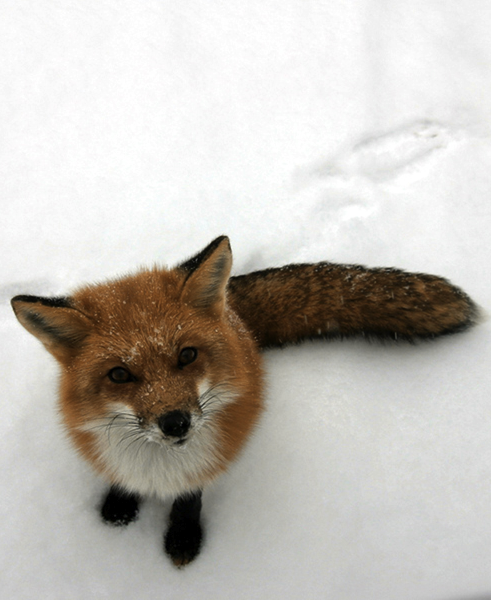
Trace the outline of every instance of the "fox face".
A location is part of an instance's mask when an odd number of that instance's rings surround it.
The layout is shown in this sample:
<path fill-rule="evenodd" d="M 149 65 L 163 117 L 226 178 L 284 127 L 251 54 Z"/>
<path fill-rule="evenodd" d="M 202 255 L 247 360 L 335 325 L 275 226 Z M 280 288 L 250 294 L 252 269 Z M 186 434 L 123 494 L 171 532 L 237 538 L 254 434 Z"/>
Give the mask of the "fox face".
<path fill-rule="evenodd" d="M 201 488 L 220 473 L 236 455 L 257 419 L 262 407 L 261 392 L 262 374 L 260 356 L 252 339 L 235 313 L 227 307 L 225 287 L 230 273 L 231 255 L 227 238 L 220 238 L 214 248 L 173 270 L 157 269 L 143 270 L 135 275 L 98 285 L 86 286 L 65 299 L 46 299 L 20 295 L 12 302 L 20 322 L 41 340 L 61 365 L 60 403 L 63 420 L 77 448 L 110 482 L 140 495 L 177 496 Z"/>

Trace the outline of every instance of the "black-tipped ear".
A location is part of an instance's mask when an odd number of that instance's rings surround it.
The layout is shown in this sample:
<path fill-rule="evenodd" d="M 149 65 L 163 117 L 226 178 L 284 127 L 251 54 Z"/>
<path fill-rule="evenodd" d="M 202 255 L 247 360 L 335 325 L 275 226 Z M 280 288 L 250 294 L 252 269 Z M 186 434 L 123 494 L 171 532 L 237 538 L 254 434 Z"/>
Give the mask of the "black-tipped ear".
<path fill-rule="evenodd" d="M 232 263 L 232 255 L 228 237 L 221 235 L 195 256 L 181 264 L 178 268 L 187 273 L 182 296 L 184 302 L 198 308 L 212 308 L 218 311 L 223 309 L 225 302 L 225 290 L 230 274 Z"/>
<path fill-rule="evenodd" d="M 62 362 L 74 354 L 90 330 L 90 322 L 88 318 L 77 310 L 73 308 L 68 298 L 45 298 L 33 296 L 21 295 L 13 298 L 11 302 L 14 311 L 19 321 L 29 332 L 40 340 L 49 352 Z"/>

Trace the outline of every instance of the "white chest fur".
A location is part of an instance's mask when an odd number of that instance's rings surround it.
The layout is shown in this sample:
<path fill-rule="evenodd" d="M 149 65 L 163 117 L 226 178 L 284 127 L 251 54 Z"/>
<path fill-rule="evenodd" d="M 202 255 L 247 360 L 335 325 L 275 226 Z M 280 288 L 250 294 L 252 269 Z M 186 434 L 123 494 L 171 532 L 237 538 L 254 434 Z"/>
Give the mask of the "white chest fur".
<path fill-rule="evenodd" d="M 176 496 L 198 489 L 200 480 L 210 479 L 209 474 L 219 465 L 219 458 L 216 428 L 211 420 L 193 414 L 190 432 L 185 442 L 180 445 L 164 439 L 156 424 L 142 428 L 134 411 L 120 403 L 105 417 L 86 424 L 82 429 L 90 432 L 95 436 L 98 455 L 108 473 L 127 490 L 145 496 L 154 495 L 162 499 Z"/>

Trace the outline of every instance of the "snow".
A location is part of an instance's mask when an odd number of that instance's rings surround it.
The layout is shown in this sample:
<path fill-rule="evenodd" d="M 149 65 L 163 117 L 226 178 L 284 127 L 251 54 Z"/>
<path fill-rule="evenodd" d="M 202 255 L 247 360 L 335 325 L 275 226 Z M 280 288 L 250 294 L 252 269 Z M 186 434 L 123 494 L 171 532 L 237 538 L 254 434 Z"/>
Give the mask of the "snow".
<path fill-rule="evenodd" d="M 0 279 L 0 323 L 2 334 L 0 447 L 1 597 L 16 599 L 207 599 L 464 600 L 491 598 L 491 426 L 489 321 L 468 333 L 417 346 L 367 344 L 362 341 L 314 343 L 267 354 L 268 409 L 253 439 L 234 467 L 204 494 L 205 546 L 198 560 L 184 570 L 175 570 L 162 552 L 162 536 L 169 507 L 147 501 L 138 522 L 121 531 L 102 525 L 96 511 L 105 486 L 75 454 L 62 432 L 55 404 L 57 368 L 40 344 L 17 324 L 8 302 L 15 293 L 64 294 L 76 285 L 128 272 L 141 265 L 181 261 L 224 232 L 231 237 L 236 273 L 294 262 L 324 260 L 398 267 L 443 275 L 462 287 L 485 309 L 490 306 L 491 136 L 491 8 L 487 0 L 358 0 L 351 2 L 291 0 L 221 0 L 207 4 L 194 0 L 62 0 L 48 3 L 20 0 L 2 5 L 0 23 L 0 196 L 2 220 Z"/>

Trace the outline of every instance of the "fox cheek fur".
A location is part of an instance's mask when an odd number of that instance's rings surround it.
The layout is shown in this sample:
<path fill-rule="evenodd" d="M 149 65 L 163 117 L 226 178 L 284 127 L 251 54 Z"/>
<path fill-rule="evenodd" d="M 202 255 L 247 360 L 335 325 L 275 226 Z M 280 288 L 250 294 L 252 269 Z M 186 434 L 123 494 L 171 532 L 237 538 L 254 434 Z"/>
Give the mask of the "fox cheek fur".
<path fill-rule="evenodd" d="M 171 270 L 155 268 L 103 284 L 83 287 L 67 298 L 14 297 L 11 304 L 20 323 L 43 343 L 61 366 L 60 404 L 64 423 L 77 449 L 111 485 L 101 510 L 105 522 L 125 525 L 136 518 L 141 498 L 150 495 L 174 499 L 164 548 L 176 566 L 186 565 L 199 553 L 202 541 L 200 518 L 202 489 L 233 462 L 252 431 L 263 409 L 261 350 L 313 338 L 343 337 L 357 335 L 407 340 L 428 339 L 465 330 L 477 322 L 478 308 L 464 292 L 441 277 L 389 269 L 369 269 L 359 266 L 326 263 L 295 265 L 230 278 L 232 259 L 228 238 L 222 235 L 195 256 Z"/>

